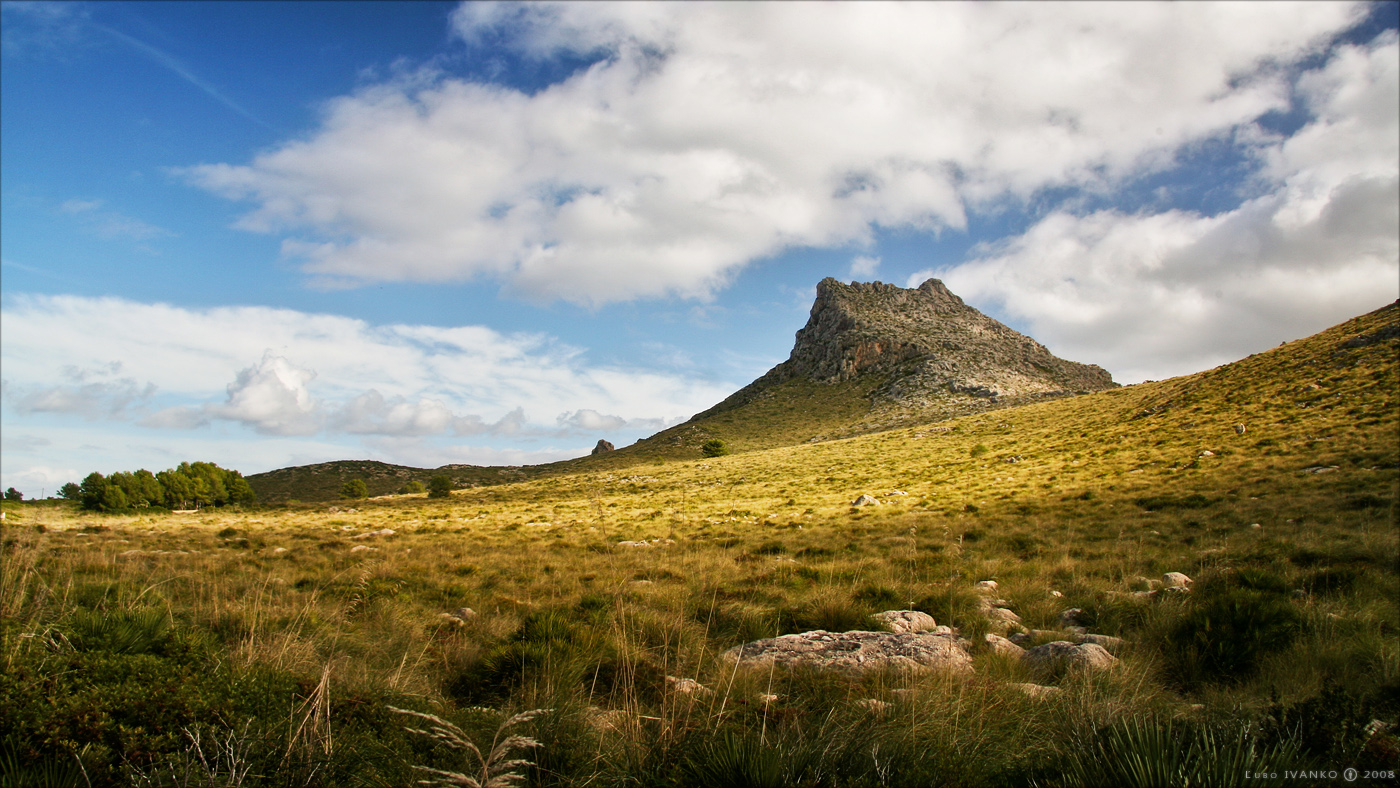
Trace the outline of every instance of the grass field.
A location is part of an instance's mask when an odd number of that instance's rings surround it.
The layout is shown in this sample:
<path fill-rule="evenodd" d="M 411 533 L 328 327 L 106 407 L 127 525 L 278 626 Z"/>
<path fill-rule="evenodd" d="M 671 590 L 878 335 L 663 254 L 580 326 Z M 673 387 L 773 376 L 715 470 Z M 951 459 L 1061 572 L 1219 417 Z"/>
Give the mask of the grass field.
<path fill-rule="evenodd" d="M 408 785 L 438 769 L 499 781 L 515 773 L 532 785 L 963 785 L 1244 784 L 1251 769 L 1398 769 L 1395 733 L 1381 730 L 1400 715 L 1400 542 L 1396 530 L 1400 459 L 1397 308 L 1392 306 L 1322 334 L 1197 375 L 843 440 L 691 460 L 658 455 L 455 493 L 445 501 L 400 495 L 349 504 L 97 515 L 49 504 L 5 504 L 0 699 L 7 780 L 36 785 Z M 975 648 L 970 675 L 883 671 L 854 676 L 738 669 L 719 654 L 749 640 L 791 632 L 870 629 L 872 612 L 921 609 L 977 645 L 990 629 L 973 584 L 990 578 L 1028 630 L 1059 630 L 1061 610 L 1079 607 L 1093 632 L 1123 638 L 1116 669 L 1045 679 L 1012 659 Z M 1195 578 L 1191 593 L 1143 595 L 1167 571 Z M 1031 681 L 1060 690 L 1036 699 L 1017 686 Z M 852 507 L 863 492 L 882 503 Z M 460 741 L 481 747 L 485 766 Z"/>

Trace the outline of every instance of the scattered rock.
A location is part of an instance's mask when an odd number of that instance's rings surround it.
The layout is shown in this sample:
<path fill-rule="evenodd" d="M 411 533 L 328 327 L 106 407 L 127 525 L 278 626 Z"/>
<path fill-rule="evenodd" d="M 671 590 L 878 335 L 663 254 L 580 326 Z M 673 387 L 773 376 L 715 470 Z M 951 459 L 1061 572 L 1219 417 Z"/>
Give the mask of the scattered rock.
<path fill-rule="evenodd" d="M 1162 580 L 1162 585 L 1166 588 L 1188 588 L 1193 581 L 1189 576 L 1179 572 L 1168 572 L 1163 575 Z"/>
<path fill-rule="evenodd" d="M 1198 456 L 1201 457 L 1212 457 L 1216 455 L 1210 450 L 1205 450 L 1200 452 Z"/>
<path fill-rule="evenodd" d="M 1113 667 L 1119 661 L 1102 646 L 1092 643 L 1075 644 L 1067 641 L 1055 641 L 1028 649 L 1022 660 L 1031 670 L 1043 673 L 1056 674 L 1074 670 L 1099 671 Z"/>
<path fill-rule="evenodd" d="M 886 494 L 886 497 L 901 496 L 906 496 L 909 494 L 907 492 L 900 490 L 893 490 Z"/>
<path fill-rule="evenodd" d="M 1048 591 L 1048 596 L 1055 598 L 1063 598 L 1063 593 L 1053 589 Z"/>
<path fill-rule="evenodd" d="M 615 450 L 614 445 L 608 441 L 600 439 L 592 450 L 590 455 L 597 455 Z"/>
<path fill-rule="evenodd" d="M 1063 693 L 1062 689 L 1058 687 L 1040 685 L 1032 683 L 1017 683 L 1010 685 L 1024 693 L 1032 700 L 1043 700 L 1055 697 Z"/>
<path fill-rule="evenodd" d="M 665 679 L 668 689 L 677 694 L 698 697 L 713 697 L 713 691 L 691 678 L 679 678 L 666 675 Z"/>
<path fill-rule="evenodd" d="M 289 552 L 289 549 L 284 547 L 278 547 L 271 550 L 275 554 L 281 554 Z"/>
<path fill-rule="evenodd" d="M 989 593 L 995 592 L 998 588 L 997 582 L 993 580 L 983 580 L 975 584 L 974 587 L 978 592 Z"/>
<path fill-rule="evenodd" d="M 1149 599 L 1155 597 L 1159 591 L 1155 590 L 1141 590 L 1133 592 L 1133 596 L 1137 598 L 1145 598 Z"/>
<path fill-rule="evenodd" d="M 984 634 L 984 642 L 988 650 L 994 653 L 1017 657 L 1024 655 L 1025 650 L 1020 646 L 1008 639 L 991 633 Z"/>
<path fill-rule="evenodd" d="M 475 619 L 479 616 L 473 609 L 466 607 L 462 607 L 455 610 L 441 614 L 443 618 L 450 618 L 457 622 L 467 622 Z"/>
<path fill-rule="evenodd" d="M 1237 435 L 1244 435 L 1247 431 L 1247 427 L 1243 424 L 1234 424 L 1234 430 Z"/>
<path fill-rule="evenodd" d="M 364 551 L 375 551 L 379 548 L 370 547 L 366 545 L 358 545 L 351 548 L 350 552 L 352 553 Z"/>
<path fill-rule="evenodd" d="M 915 632 L 933 630 L 937 625 L 933 617 L 921 611 L 911 610 L 890 610 L 875 614 L 871 617 L 881 623 L 887 631 L 896 633 L 905 632 Z"/>
<path fill-rule="evenodd" d="M 802 666 L 856 672 L 891 667 L 905 669 L 940 669 L 964 672 L 971 670 L 971 660 L 964 642 L 951 635 L 926 633 L 847 632 L 835 633 L 820 630 L 760 640 L 729 649 L 721 656 L 727 660 L 737 660 L 750 665 Z"/>
<path fill-rule="evenodd" d="M 1262 529 L 1262 525 L 1259 523 L 1253 523 L 1248 526 L 1252 529 Z"/>
<path fill-rule="evenodd" d="M 1339 469 L 1339 466 L 1312 466 L 1307 468 L 1303 469 L 1304 473 L 1318 474 L 1334 472 Z"/>
<path fill-rule="evenodd" d="M 861 494 L 858 498 L 851 502 L 851 506 L 856 507 L 871 505 L 878 505 L 880 501 L 868 494 Z"/>
<path fill-rule="evenodd" d="M 390 536 L 396 534 L 393 529 L 384 528 L 376 531 L 372 531 L 349 537 L 351 539 L 360 539 L 383 536 Z"/>

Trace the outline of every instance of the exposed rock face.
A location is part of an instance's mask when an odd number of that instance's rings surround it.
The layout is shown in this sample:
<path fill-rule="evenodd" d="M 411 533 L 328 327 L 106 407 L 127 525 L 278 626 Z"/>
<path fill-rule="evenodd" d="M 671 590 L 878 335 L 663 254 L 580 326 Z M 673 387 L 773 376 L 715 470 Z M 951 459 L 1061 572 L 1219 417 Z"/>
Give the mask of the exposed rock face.
<path fill-rule="evenodd" d="M 920 669 L 940 669 L 964 672 L 971 669 L 971 660 L 964 642 L 951 635 L 926 633 L 850 632 L 836 633 L 820 630 L 760 640 L 730 649 L 721 656 L 728 660 L 737 660 L 746 665 L 793 667 L 799 666 L 857 672 L 887 668 Z"/>
<path fill-rule="evenodd" d="M 881 623 L 888 632 L 910 632 L 931 631 L 938 627 L 934 618 L 926 613 L 914 610 L 890 610 L 875 614 L 871 617 Z"/>
<path fill-rule="evenodd" d="M 608 452 L 614 451 L 615 449 L 614 445 L 608 441 L 600 439 L 591 452 L 592 455 L 596 455 Z"/>
<path fill-rule="evenodd" d="M 1052 675 L 1074 670 L 1099 671 L 1111 668 L 1117 663 L 1117 659 L 1101 646 L 1093 643 L 1074 644 L 1066 641 L 1057 641 L 1030 648 L 1023 657 L 1023 661 L 1032 671 Z"/>
<path fill-rule="evenodd" d="M 752 401 L 773 386 L 797 377 L 831 385 L 864 378 L 878 382 L 871 395 L 873 421 L 899 421 L 901 415 L 950 417 L 1043 397 L 1095 391 L 1115 387 L 1108 372 L 1097 366 L 1076 363 L 1055 357 L 1045 347 L 967 305 L 938 279 L 930 279 L 914 290 L 878 282 L 845 284 L 829 277 L 820 282 L 807 325 L 798 332 L 790 358 L 719 405 L 703 413 L 698 418 Z"/>

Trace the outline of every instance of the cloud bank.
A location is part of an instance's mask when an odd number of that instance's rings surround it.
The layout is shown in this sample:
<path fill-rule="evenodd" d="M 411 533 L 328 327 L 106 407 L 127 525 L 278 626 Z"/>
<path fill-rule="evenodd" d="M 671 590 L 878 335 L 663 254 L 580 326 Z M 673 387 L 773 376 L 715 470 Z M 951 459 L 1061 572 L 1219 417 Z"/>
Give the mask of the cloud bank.
<path fill-rule="evenodd" d="M 1290 64 L 1316 53 L 1367 12 L 1358 4 L 991 4 L 901 3 L 806 4 L 466 3 L 453 14 L 454 31 L 469 48 L 500 39 L 528 58 L 596 57 L 594 64 L 534 93 L 424 71 L 329 102 L 319 129 L 241 164 L 213 163 L 184 170 L 188 179 L 213 192 L 253 204 L 241 227 L 285 235 L 284 250 L 322 284 L 493 279 L 518 296 L 593 305 L 641 297 L 710 297 L 750 262 L 791 248 L 862 245 L 878 227 L 963 230 L 970 211 L 990 211 L 1054 187 L 1105 193 L 1126 180 L 1170 167 L 1182 147 L 1228 134 L 1290 104 Z"/>

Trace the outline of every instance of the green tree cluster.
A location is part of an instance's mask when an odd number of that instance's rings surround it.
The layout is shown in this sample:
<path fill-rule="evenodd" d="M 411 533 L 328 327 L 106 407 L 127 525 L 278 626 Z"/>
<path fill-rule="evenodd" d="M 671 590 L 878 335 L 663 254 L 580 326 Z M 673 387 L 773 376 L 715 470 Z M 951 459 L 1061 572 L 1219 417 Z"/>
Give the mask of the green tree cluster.
<path fill-rule="evenodd" d="M 156 508 L 182 509 L 248 503 L 256 501 L 256 495 L 239 471 L 220 468 L 217 464 L 202 462 L 183 462 L 178 467 L 155 473 L 142 469 L 132 472 L 119 471 L 105 477 L 99 472 L 90 473 L 80 484 L 66 483 L 59 492 L 63 498 L 81 501 L 82 508 L 95 511 L 113 511 L 129 509 Z"/>
<path fill-rule="evenodd" d="M 345 482 L 342 486 L 340 493 L 342 498 L 353 499 L 360 499 L 367 498 L 369 494 L 366 482 L 362 479 L 352 479 Z"/>

